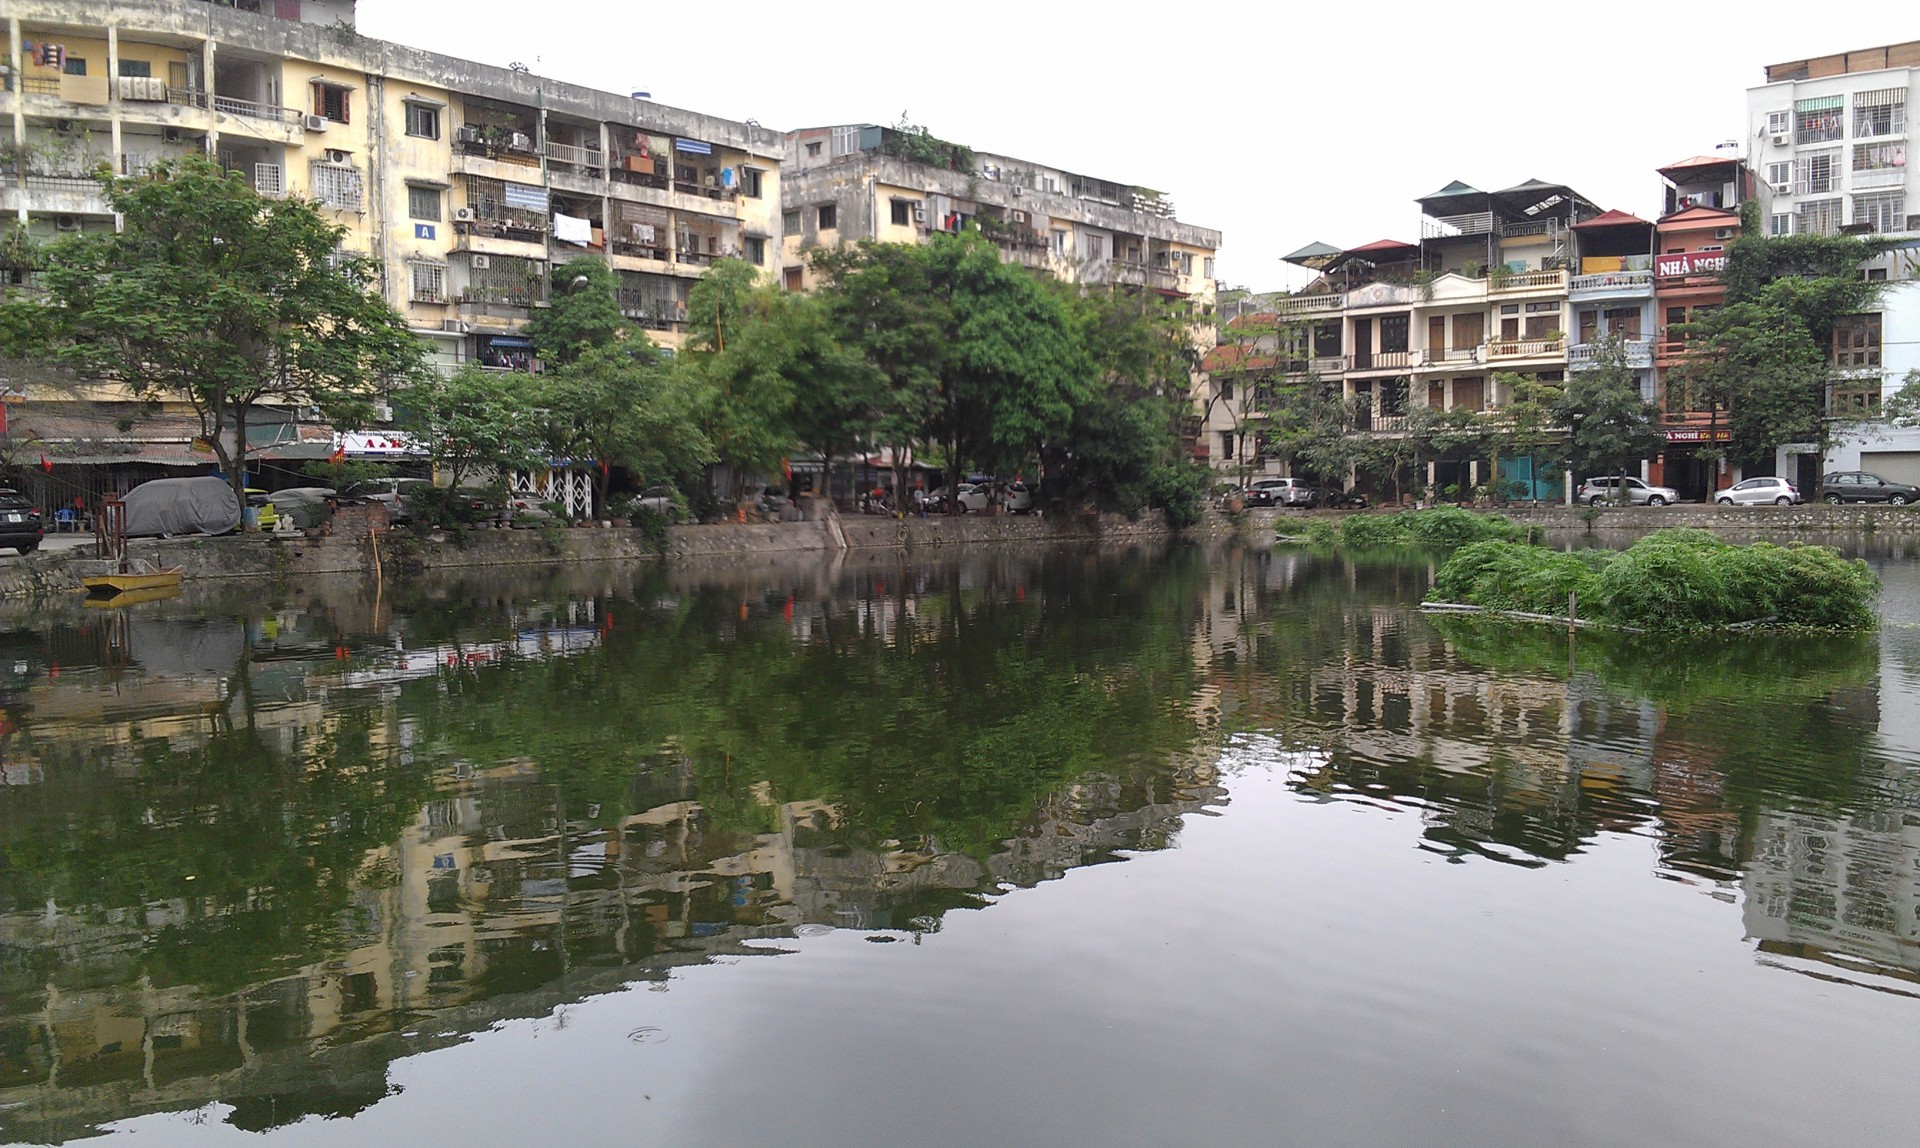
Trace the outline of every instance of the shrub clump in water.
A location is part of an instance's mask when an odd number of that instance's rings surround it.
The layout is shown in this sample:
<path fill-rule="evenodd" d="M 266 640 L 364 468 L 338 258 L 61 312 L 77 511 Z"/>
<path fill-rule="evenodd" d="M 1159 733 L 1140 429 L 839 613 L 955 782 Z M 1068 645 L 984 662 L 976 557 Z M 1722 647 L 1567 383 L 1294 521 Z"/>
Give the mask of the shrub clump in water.
<path fill-rule="evenodd" d="M 1487 539 L 1526 540 L 1528 530 L 1498 515 L 1474 513 L 1454 506 L 1383 514 L 1358 514 L 1341 519 L 1337 526 L 1326 520 L 1309 521 L 1296 536 L 1315 545 L 1341 545 L 1353 548 L 1411 547 L 1452 548 Z"/>
<path fill-rule="evenodd" d="M 1495 540 L 1462 547 L 1441 567 L 1428 600 L 1471 604 L 1491 609 L 1541 613 L 1564 613 L 1569 593 L 1577 593 L 1581 617 L 1613 625 L 1671 631 L 1754 624 L 1834 630 L 1865 630 L 1876 625 L 1872 606 L 1880 583 L 1863 561 L 1846 559 L 1830 548 L 1798 544 L 1732 545 L 1702 530 L 1668 530 L 1652 533 L 1622 552 L 1586 551 L 1567 554 Z"/>

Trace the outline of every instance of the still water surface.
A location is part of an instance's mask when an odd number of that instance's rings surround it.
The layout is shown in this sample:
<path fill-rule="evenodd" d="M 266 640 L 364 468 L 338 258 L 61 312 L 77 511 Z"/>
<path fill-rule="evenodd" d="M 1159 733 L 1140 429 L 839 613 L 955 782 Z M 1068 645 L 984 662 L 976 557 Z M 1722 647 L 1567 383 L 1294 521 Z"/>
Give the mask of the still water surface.
<path fill-rule="evenodd" d="M 140 1144 L 656 1144 L 1912 1145 L 1920 1109 L 1920 562 L 1883 559 L 1885 628 L 1877 636 L 1621 644 L 1419 616 L 1429 563 L 1305 554 L 1052 550 L 911 565 L 875 555 L 837 568 L 754 566 L 439 581 L 401 592 L 324 580 L 269 593 L 216 589 L 124 611 L 13 608 L 0 630 L 0 1143 L 121 1139 Z"/>

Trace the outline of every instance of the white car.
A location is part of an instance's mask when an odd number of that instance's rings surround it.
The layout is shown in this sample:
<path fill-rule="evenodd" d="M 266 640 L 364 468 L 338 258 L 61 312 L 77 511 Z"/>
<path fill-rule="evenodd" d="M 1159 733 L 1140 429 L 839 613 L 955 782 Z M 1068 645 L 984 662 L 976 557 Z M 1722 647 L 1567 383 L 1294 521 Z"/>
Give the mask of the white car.
<path fill-rule="evenodd" d="M 1749 505 L 1792 505 L 1801 503 L 1803 499 L 1797 488 L 1785 479 L 1776 477 L 1760 477 L 1745 480 L 1718 494 L 1715 501 L 1722 506 Z"/>
<path fill-rule="evenodd" d="M 990 493 L 987 485 L 962 482 L 955 485 L 953 497 L 958 504 L 959 513 L 984 513 L 989 505 Z M 949 487 L 943 486 L 935 489 L 928 497 L 928 508 L 930 512 L 945 513 Z"/>
<path fill-rule="evenodd" d="M 1034 504 L 1032 490 L 1024 482 L 1016 481 L 1008 484 L 1003 492 L 1003 504 L 1006 511 L 1013 514 L 1028 514 L 1032 512 Z"/>

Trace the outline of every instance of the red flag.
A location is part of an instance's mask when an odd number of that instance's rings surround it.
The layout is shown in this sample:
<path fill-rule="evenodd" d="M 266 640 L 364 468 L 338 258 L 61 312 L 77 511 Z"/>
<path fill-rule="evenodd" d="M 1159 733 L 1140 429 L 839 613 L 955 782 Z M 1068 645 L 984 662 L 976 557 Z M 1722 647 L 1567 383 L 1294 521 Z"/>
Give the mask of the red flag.
<path fill-rule="evenodd" d="M 344 445 L 340 445 L 329 457 L 329 462 L 336 465 L 343 463 L 346 457 L 346 453 Z"/>
<path fill-rule="evenodd" d="M 51 474 L 54 468 L 52 462 L 42 453 L 40 459 L 40 467 L 46 474 Z"/>

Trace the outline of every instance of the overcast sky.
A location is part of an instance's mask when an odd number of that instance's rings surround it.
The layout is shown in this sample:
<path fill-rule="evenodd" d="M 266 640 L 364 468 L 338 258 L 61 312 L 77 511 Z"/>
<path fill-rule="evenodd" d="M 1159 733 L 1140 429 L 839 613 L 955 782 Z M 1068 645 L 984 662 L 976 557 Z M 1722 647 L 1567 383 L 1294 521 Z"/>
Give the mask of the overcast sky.
<path fill-rule="evenodd" d="M 624 5 L 601 0 L 463 0 L 458 6 L 409 0 L 359 0 L 362 33 L 494 64 L 524 62 L 537 73 L 613 91 L 649 90 L 659 102 L 781 129 L 844 122 L 895 123 L 903 112 L 938 135 L 977 148 L 1171 193 L 1182 220 L 1222 230 L 1221 281 L 1263 290 L 1297 282 L 1278 257 L 1314 239 L 1349 247 L 1381 238 L 1418 239 L 1417 198 L 1455 179 L 1491 191 L 1534 177 L 1569 184 L 1597 203 L 1650 218 L 1660 205 L 1657 167 L 1743 135 L 1745 89 L 1764 80 L 1763 65 L 1920 37 L 1920 17 L 1911 5 L 1869 0 L 1830 8 L 1773 2 L 1723 3 L 1361 3 L 1350 0 L 1155 5 L 1025 0 L 1000 4 L 683 2 Z"/>

